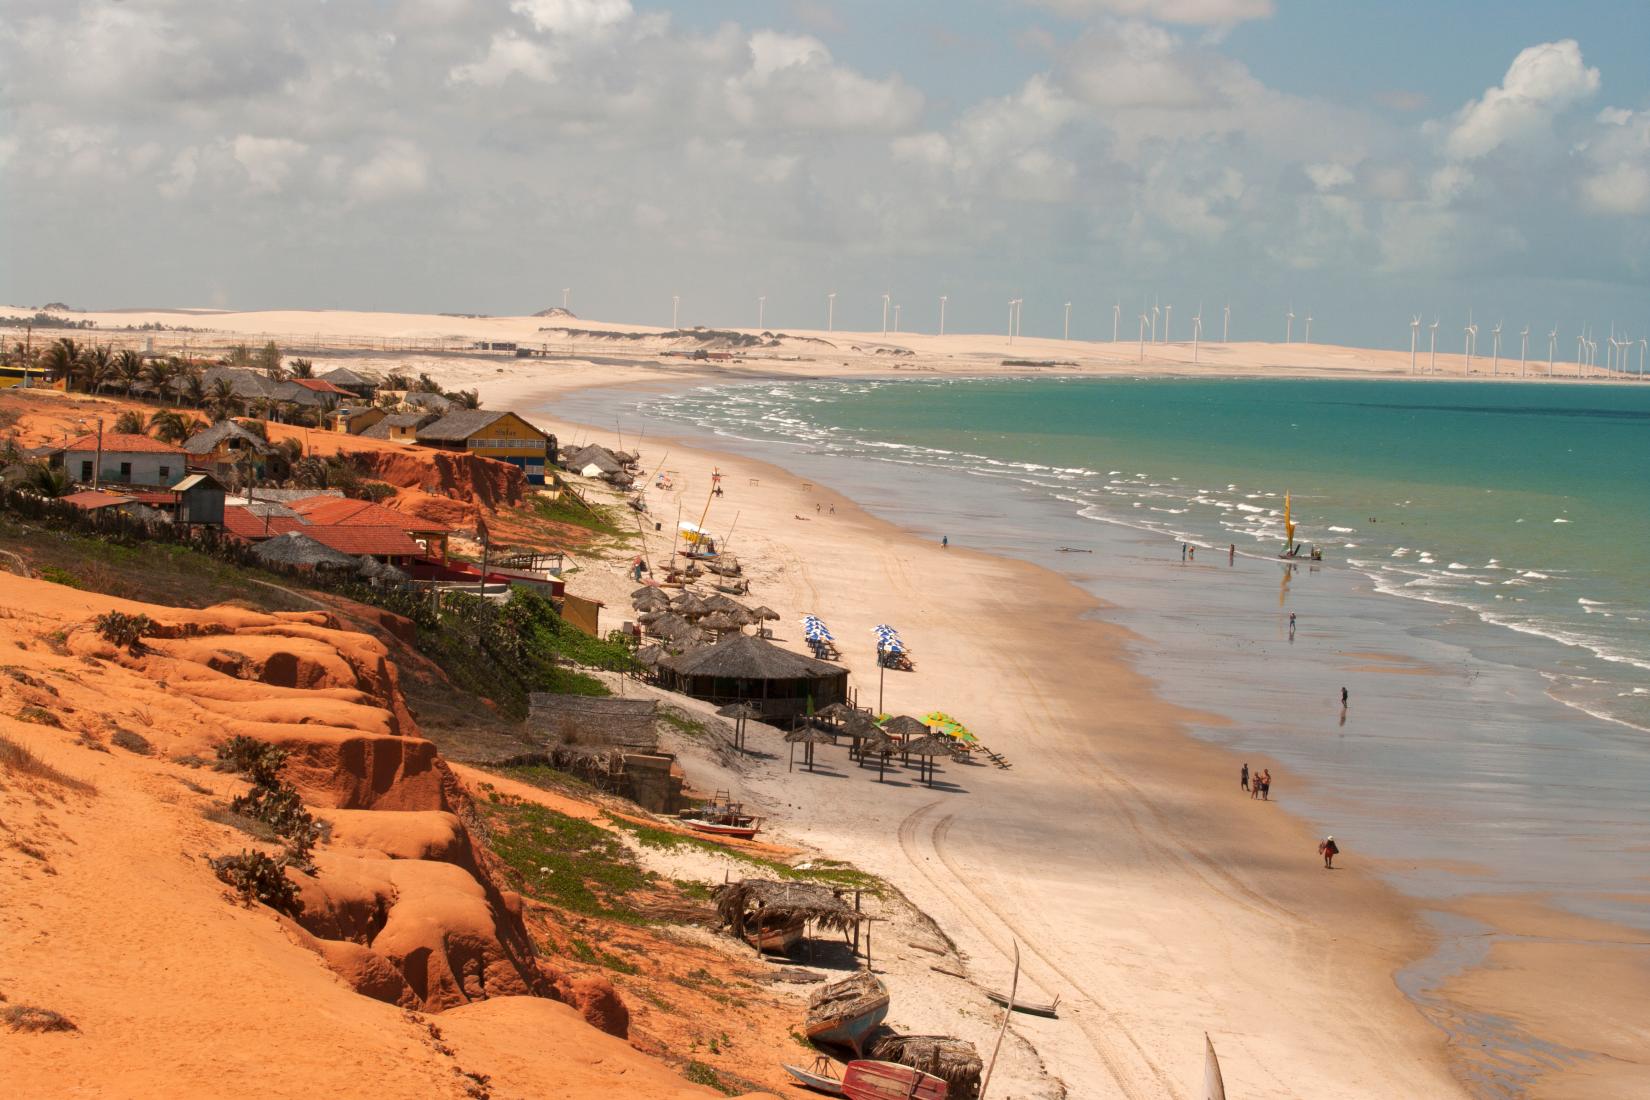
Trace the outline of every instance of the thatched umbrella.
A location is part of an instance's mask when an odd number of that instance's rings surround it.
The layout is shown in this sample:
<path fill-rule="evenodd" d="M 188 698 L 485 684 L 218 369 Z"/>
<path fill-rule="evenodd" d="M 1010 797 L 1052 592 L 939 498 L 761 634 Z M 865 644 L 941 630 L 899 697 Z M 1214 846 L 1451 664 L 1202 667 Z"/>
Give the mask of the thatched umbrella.
<path fill-rule="evenodd" d="M 839 720 L 851 718 L 856 714 L 855 710 L 843 703 L 832 703 L 818 710 L 815 716 L 833 720 Z"/>
<path fill-rule="evenodd" d="M 805 743 L 805 764 L 810 772 L 814 769 L 814 748 L 815 744 L 834 743 L 834 737 L 828 732 L 809 725 L 788 731 L 784 739 L 793 745 L 797 743 Z M 792 753 L 792 764 L 794 767 L 794 747 Z"/>
<path fill-rule="evenodd" d="M 929 727 L 921 720 L 910 716 L 900 715 L 889 719 L 881 724 L 881 729 L 892 737 L 910 741 L 914 741 L 929 734 Z"/>
<path fill-rule="evenodd" d="M 702 598 L 692 593 L 686 593 L 672 601 L 671 607 L 677 614 L 690 619 L 699 617 L 709 614 L 710 609 Z"/>
<path fill-rule="evenodd" d="M 672 640 L 680 640 L 685 636 L 698 633 L 697 628 L 680 615 L 670 612 L 659 616 L 646 625 L 649 633 Z"/>
<path fill-rule="evenodd" d="M 976 1096 L 984 1063 L 971 1042 L 944 1036 L 903 1036 L 890 1034 L 878 1039 L 871 1048 L 870 1055 L 874 1059 L 902 1064 L 943 1079 L 948 1083 L 947 1096 L 960 1098 Z"/>
<path fill-rule="evenodd" d="M 904 750 L 908 757 L 912 755 L 919 757 L 920 768 L 925 777 L 927 785 L 931 788 L 934 768 L 933 761 L 935 757 L 952 755 L 953 743 L 947 738 L 936 736 L 928 736 L 906 744 Z"/>
<path fill-rule="evenodd" d="M 655 587 L 646 587 L 631 595 L 633 606 L 639 610 L 668 610 L 670 606 L 670 597 L 660 589 Z"/>
<path fill-rule="evenodd" d="M 746 722 L 750 719 L 759 719 L 763 716 L 761 711 L 747 703 L 739 702 L 718 708 L 717 713 L 722 716 L 735 719 L 735 747 L 740 751 L 744 751 L 744 746 Z"/>
<path fill-rule="evenodd" d="M 719 916 L 737 937 L 748 937 L 752 932 L 759 946 L 763 930 L 810 923 L 848 933 L 868 918 L 845 901 L 840 893 L 818 884 L 755 879 L 747 879 L 722 885 L 716 890 L 714 898 Z"/>
<path fill-rule="evenodd" d="M 861 764 L 868 754 L 876 754 L 879 765 L 878 781 L 882 782 L 889 757 L 897 746 L 894 741 L 879 730 L 858 743 Z"/>
<path fill-rule="evenodd" d="M 749 610 L 749 614 L 756 623 L 780 620 L 781 615 L 764 605 Z M 759 626 L 759 632 L 765 636 L 769 633 L 766 627 Z"/>
<path fill-rule="evenodd" d="M 635 652 L 634 657 L 638 664 L 647 669 L 655 667 L 665 654 L 663 648 L 657 645 L 642 646 Z"/>
<path fill-rule="evenodd" d="M 354 557 L 333 549 L 298 531 L 290 531 L 253 546 L 252 554 L 261 564 L 346 569 L 358 566 Z"/>
<path fill-rule="evenodd" d="M 864 716 L 856 713 L 847 718 L 838 732 L 848 737 L 855 743 L 850 750 L 851 757 L 857 754 L 860 742 L 870 738 L 881 737 L 881 731 L 877 726 Z"/>
<path fill-rule="evenodd" d="M 648 625 L 669 614 L 668 610 L 643 610 L 638 613 L 637 620 L 644 625 Z"/>
<path fill-rule="evenodd" d="M 738 618 L 724 611 L 714 611 L 698 620 L 697 626 L 701 629 L 717 633 L 727 633 L 741 630 L 743 624 Z"/>
<path fill-rule="evenodd" d="M 748 609 L 737 601 L 722 593 L 715 593 L 703 599 L 706 607 L 713 612 L 722 612 L 736 616 L 743 616 Z"/>
<path fill-rule="evenodd" d="M 654 595 L 665 596 L 668 600 L 668 595 L 656 585 L 644 585 L 632 591 L 630 598 L 634 602 L 640 599 Z"/>

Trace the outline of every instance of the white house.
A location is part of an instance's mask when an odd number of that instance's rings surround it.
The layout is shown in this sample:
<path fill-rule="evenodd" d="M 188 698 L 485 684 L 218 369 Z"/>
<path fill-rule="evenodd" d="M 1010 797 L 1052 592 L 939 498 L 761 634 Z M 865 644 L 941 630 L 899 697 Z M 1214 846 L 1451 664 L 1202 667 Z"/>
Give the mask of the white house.
<path fill-rule="evenodd" d="M 186 453 L 181 445 L 166 443 L 141 434 L 104 433 L 102 437 L 101 473 L 98 477 L 98 434 L 92 433 L 68 442 L 63 451 L 64 467 L 69 477 L 76 482 L 89 483 L 96 479 L 106 484 L 146 485 L 170 487 L 186 475 Z"/>

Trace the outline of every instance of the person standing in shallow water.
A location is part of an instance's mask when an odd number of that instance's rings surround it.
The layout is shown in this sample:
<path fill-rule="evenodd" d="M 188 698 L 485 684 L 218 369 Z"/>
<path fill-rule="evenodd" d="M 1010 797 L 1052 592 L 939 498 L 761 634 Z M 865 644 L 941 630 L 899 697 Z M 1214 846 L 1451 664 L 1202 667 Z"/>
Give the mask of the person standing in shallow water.
<path fill-rule="evenodd" d="M 948 535 L 942 535 L 942 548 L 948 548 L 949 542 Z"/>
<path fill-rule="evenodd" d="M 1349 697 L 1347 688 L 1343 686 L 1340 692 L 1341 704 L 1344 710 L 1348 705 Z"/>
<path fill-rule="evenodd" d="M 1249 768 L 1246 761 L 1242 767 L 1240 778 L 1240 786 L 1242 790 L 1248 791 L 1250 786 L 1249 773 Z"/>

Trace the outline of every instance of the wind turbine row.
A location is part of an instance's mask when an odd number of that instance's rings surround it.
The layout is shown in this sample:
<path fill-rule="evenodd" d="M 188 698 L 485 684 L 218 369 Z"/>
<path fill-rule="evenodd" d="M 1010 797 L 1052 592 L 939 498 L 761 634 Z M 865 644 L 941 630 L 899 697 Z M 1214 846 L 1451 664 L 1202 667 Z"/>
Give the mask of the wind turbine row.
<path fill-rule="evenodd" d="M 1618 338 L 1613 324 L 1606 342 L 1606 361 L 1601 373 L 1603 377 L 1644 377 L 1646 353 L 1650 350 L 1650 338 L 1642 337 L 1636 341 L 1624 334 Z M 1589 370 L 1598 371 L 1597 359 L 1598 341 L 1592 336 L 1590 326 L 1584 324 L 1576 338 L 1575 377 L 1586 377 Z M 1464 330 L 1463 354 L 1466 374 L 1471 374 L 1479 328 L 1470 311 Z M 1503 322 L 1498 320 L 1492 330 L 1492 377 L 1499 376 Z M 1518 377 L 1529 377 L 1528 362 L 1530 328 L 1527 323 L 1520 332 L 1520 351 Z M 1422 321 L 1420 315 L 1412 315 L 1411 323 L 1410 371 L 1417 374 L 1418 336 Z M 1557 324 L 1548 333 L 1549 350 L 1546 377 L 1554 377 L 1556 373 L 1556 354 L 1559 332 Z M 1436 374 L 1436 344 L 1439 321 L 1436 317 L 1429 327 L 1431 336 L 1427 374 Z M 1635 376 L 1630 365 L 1631 352 L 1636 343 L 1640 353 L 1638 369 Z"/>

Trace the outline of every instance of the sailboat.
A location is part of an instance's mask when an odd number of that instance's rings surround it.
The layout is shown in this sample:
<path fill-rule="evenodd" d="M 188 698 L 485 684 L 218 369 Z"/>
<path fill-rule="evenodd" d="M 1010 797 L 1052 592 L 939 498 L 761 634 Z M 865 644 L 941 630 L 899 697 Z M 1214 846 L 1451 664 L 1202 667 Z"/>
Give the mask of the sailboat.
<path fill-rule="evenodd" d="M 1206 1047 L 1204 1100 L 1227 1100 L 1219 1063 L 1211 1041 L 1205 1033 Z"/>
<path fill-rule="evenodd" d="M 1286 543 L 1285 550 L 1278 555 L 1279 558 L 1293 560 L 1302 556 L 1302 547 L 1297 544 L 1295 540 L 1296 526 L 1292 519 L 1290 493 L 1286 491 L 1285 498 L 1284 521 L 1286 536 Z M 1315 561 L 1321 560 L 1321 551 L 1315 549 L 1310 552 L 1311 559 Z"/>

